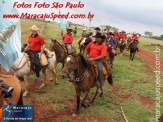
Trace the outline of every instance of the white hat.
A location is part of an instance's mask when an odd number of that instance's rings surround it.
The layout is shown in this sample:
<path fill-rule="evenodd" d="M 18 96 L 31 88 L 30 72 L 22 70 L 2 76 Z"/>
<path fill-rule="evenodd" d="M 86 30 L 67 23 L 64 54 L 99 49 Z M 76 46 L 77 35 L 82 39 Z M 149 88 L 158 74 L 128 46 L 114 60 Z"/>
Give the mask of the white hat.
<path fill-rule="evenodd" d="M 38 29 L 36 25 L 34 25 L 29 29 L 36 31 L 40 30 L 39 29 L 39 27 Z"/>

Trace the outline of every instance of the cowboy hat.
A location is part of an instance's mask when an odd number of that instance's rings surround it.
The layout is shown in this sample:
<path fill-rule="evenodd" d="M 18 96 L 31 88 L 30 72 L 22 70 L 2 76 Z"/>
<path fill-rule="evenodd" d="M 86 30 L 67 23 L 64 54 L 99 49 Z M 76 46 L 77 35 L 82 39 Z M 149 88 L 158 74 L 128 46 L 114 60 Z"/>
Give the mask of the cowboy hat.
<path fill-rule="evenodd" d="M 98 27 L 97 27 L 93 30 L 102 30 Z"/>
<path fill-rule="evenodd" d="M 73 31 L 74 30 L 70 27 L 68 27 L 67 30 L 69 30 Z"/>
<path fill-rule="evenodd" d="M 108 33 L 106 34 L 108 35 L 115 35 L 111 32 L 110 32 Z"/>
<path fill-rule="evenodd" d="M 98 38 L 104 38 L 105 36 L 100 33 L 98 33 L 93 37 Z"/>
<path fill-rule="evenodd" d="M 39 27 L 38 29 L 36 25 L 32 25 L 34 26 L 30 27 L 31 30 L 38 31 L 39 29 Z"/>
<path fill-rule="evenodd" d="M 86 28 L 82 30 L 84 31 L 88 30 L 86 29 Z"/>

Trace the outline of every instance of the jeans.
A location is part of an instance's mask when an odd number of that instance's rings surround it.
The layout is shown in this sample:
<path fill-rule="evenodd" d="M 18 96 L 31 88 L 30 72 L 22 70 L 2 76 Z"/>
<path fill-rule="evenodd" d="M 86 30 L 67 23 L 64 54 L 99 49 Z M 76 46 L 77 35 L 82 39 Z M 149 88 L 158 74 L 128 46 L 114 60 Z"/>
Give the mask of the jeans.
<path fill-rule="evenodd" d="M 102 60 L 98 60 L 96 61 L 98 69 L 98 74 L 99 86 L 102 91 L 103 79 L 103 67 Z"/>
<path fill-rule="evenodd" d="M 40 73 L 39 75 L 41 68 L 41 66 L 39 57 L 38 53 L 40 53 L 40 50 L 36 51 L 29 50 L 34 54 L 35 62 L 35 67 L 36 77 L 38 77 L 39 79 L 40 75 Z"/>

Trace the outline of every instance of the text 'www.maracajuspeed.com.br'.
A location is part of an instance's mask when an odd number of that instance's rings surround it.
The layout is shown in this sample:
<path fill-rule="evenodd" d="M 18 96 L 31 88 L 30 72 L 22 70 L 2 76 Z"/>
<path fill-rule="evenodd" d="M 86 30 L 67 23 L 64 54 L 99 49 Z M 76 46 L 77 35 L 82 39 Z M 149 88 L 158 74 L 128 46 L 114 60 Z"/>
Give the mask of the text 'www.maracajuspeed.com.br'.
<path fill-rule="evenodd" d="M 15 14 L 5 14 L 4 13 L 3 18 L 20 18 L 35 19 L 40 19 L 44 20 L 47 19 L 51 19 L 53 20 L 57 18 L 62 18 L 69 19 L 67 18 L 74 19 L 78 19 L 93 18 L 94 16 L 95 15 L 90 13 L 92 12 L 90 12 L 87 14 L 71 14 L 71 16 L 69 12 L 66 14 L 57 14 L 53 13 L 49 14 L 48 13 L 42 14 L 36 14 L 22 13 L 21 15 Z"/>

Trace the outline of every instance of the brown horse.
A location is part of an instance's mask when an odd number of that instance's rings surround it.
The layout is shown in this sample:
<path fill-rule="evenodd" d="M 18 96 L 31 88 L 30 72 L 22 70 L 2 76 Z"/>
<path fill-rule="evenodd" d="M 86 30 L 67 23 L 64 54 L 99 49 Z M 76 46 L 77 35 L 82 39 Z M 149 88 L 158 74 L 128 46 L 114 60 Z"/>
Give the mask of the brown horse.
<path fill-rule="evenodd" d="M 64 59 L 66 58 L 68 54 L 75 54 L 76 53 L 76 49 L 70 44 L 69 43 L 65 44 L 61 44 L 55 39 L 51 39 L 52 43 L 51 41 L 50 47 L 50 51 L 54 51 L 56 55 L 56 59 L 58 63 L 59 62 L 63 64 L 64 63 Z"/>
<path fill-rule="evenodd" d="M 86 46 L 93 40 L 90 38 L 81 37 L 78 41 L 78 42 L 80 53 L 82 56 L 84 54 Z"/>
<path fill-rule="evenodd" d="M 90 105 L 87 104 L 86 106 L 85 101 L 91 88 L 96 86 L 98 85 L 97 78 L 97 74 L 95 77 L 95 71 L 92 70 L 92 68 L 89 63 L 85 60 L 83 56 L 79 55 L 68 55 L 64 62 L 64 67 L 61 72 L 60 74 L 63 79 L 65 78 L 69 78 L 71 72 L 74 72 L 74 77 L 72 81 L 75 87 L 77 96 L 77 107 L 75 113 L 74 112 L 73 116 L 77 116 L 78 112 L 79 114 L 80 104 L 80 100 L 81 92 L 85 93 L 84 94 L 84 98 L 82 99 L 81 106 L 85 108 L 86 108 Z M 113 83 L 112 79 L 111 70 L 107 77 L 105 75 L 104 80 L 108 79 L 108 81 L 111 85 Z M 92 104 L 94 101 L 98 93 L 97 91 L 98 87 L 94 96 L 92 99 L 90 104 Z"/>
<path fill-rule="evenodd" d="M 107 45 L 107 55 L 106 59 L 108 63 L 109 61 L 111 68 L 113 68 L 114 54 L 113 49 L 115 52 L 115 57 L 117 55 L 116 51 L 117 50 L 113 48 L 112 50 L 112 46 L 110 45 L 111 44 Z"/>
<path fill-rule="evenodd" d="M 120 38 L 119 46 L 121 55 L 122 55 L 124 50 L 126 46 L 126 44 L 125 40 L 121 39 Z"/>
<path fill-rule="evenodd" d="M 7 98 L 5 98 L 1 95 L 2 91 L 1 87 L 1 82 L 0 85 L 0 122 L 1 122 L 2 118 L 2 105 L 8 105 L 7 99 L 8 100 L 10 100 L 13 105 L 23 105 L 23 102 L 22 91 L 20 83 L 18 79 L 16 79 L 16 77 L 9 75 L 1 75 L 0 73 L 0 80 L 3 80 L 3 83 L 2 84 L 5 84 L 12 87 L 14 89 L 12 95 L 12 97 L 10 98 L 5 99 Z"/>

